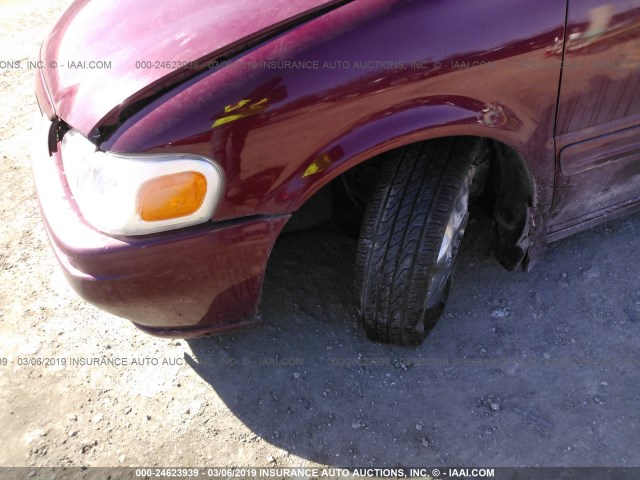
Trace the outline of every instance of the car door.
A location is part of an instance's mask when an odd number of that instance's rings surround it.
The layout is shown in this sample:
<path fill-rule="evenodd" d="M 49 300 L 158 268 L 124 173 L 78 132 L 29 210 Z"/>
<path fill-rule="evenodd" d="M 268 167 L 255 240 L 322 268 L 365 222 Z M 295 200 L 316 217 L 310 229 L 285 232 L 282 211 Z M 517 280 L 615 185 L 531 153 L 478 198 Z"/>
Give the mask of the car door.
<path fill-rule="evenodd" d="M 576 225 L 632 206 L 640 200 L 640 0 L 569 0 L 563 67 L 560 90 L 556 129 L 557 170 L 554 198 L 549 225 L 550 233 L 561 232 Z M 548 49 L 547 55 L 559 55 L 563 50 L 557 45 Z"/>

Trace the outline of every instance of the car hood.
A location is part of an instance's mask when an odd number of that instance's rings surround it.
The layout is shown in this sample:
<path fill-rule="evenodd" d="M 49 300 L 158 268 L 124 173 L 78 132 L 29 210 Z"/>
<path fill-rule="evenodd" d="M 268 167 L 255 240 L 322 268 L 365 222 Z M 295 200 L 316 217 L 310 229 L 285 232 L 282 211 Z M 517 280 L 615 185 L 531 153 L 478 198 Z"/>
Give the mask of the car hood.
<path fill-rule="evenodd" d="M 155 0 L 81 0 L 73 3 L 54 28 L 42 47 L 43 76 L 56 114 L 70 125 L 86 134 L 113 110 L 143 96 L 145 91 L 157 90 L 171 84 L 179 74 L 185 75 L 185 68 L 180 68 L 182 63 L 212 58 L 238 48 L 254 39 L 277 31 L 308 16 L 344 2 L 340 0 L 184 0 L 178 2 L 159 2 Z"/>

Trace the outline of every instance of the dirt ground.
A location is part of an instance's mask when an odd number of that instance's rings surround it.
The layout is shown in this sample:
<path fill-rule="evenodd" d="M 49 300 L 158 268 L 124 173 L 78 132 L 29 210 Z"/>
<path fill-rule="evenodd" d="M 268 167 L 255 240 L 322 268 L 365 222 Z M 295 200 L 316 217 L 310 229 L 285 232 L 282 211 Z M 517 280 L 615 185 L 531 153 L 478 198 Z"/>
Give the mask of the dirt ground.
<path fill-rule="evenodd" d="M 46 239 L 33 190 L 28 159 L 34 72 L 23 68 L 0 70 L 0 150 L 1 214 L 0 325 L 0 363 L 0 466 L 305 466 L 309 465 L 360 466 L 474 465 L 479 466 L 640 466 L 640 283 L 637 260 L 640 256 L 640 214 L 611 222 L 549 246 L 547 258 L 531 273 L 506 273 L 488 253 L 483 222 L 473 221 L 461 255 L 446 316 L 421 348 L 397 348 L 369 343 L 357 325 L 356 293 L 351 283 L 355 242 L 330 232 L 301 233 L 282 238 L 274 250 L 264 295 L 264 327 L 243 334 L 186 341 L 157 339 L 141 333 L 128 323 L 85 304 L 65 283 Z M 68 1 L 0 0 L 0 60 L 35 59 L 39 43 Z M 71 365 L 71 359 L 99 358 L 127 359 L 127 366 Z M 67 359 L 67 365 L 22 365 L 38 358 Z"/>

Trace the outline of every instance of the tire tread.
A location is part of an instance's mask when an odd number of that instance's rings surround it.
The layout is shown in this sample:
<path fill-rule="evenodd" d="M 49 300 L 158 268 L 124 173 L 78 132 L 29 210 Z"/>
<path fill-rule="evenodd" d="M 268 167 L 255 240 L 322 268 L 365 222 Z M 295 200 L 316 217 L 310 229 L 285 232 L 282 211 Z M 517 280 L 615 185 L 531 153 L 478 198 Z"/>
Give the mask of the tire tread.
<path fill-rule="evenodd" d="M 363 324 L 368 336 L 373 340 L 401 345 L 416 344 L 421 342 L 435 322 L 425 326 L 422 321 L 426 316 L 426 298 L 431 278 L 431 272 L 437 258 L 444 231 L 463 181 L 473 160 L 476 140 L 463 138 L 444 138 L 406 146 L 385 155 L 382 172 L 372 192 L 364 217 L 356 259 L 355 274 L 356 282 L 361 292 L 361 311 Z"/>

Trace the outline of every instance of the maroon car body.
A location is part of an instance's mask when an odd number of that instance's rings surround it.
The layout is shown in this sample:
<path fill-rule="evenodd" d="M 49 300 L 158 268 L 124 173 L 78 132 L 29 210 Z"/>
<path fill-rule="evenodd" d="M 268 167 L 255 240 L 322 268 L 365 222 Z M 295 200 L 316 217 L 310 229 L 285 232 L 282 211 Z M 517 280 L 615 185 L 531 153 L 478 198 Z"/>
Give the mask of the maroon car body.
<path fill-rule="evenodd" d="M 503 240 L 520 253 L 504 264 L 531 266 L 546 243 L 640 206 L 640 0 L 562 2 L 557 0 L 495 2 L 375 0 L 184 0 L 180 2 L 93 2 L 77 0 L 62 17 L 42 47 L 43 68 L 37 77 L 38 104 L 51 123 L 48 127 L 50 154 L 33 159 L 33 171 L 49 238 L 71 284 L 87 300 L 157 335 L 184 336 L 221 332 L 257 323 L 263 277 L 271 249 L 290 216 L 331 180 L 379 154 L 407 144 L 445 136 L 476 136 L 497 141 L 515 153 L 536 196 L 522 213 L 523 222 Z M 224 191 L 211 221 L 194 227 L 136 237 L 117 237 L 100 233 L 85 220 L 68 189 L 57 144 L 68 128 L 77 129 L 105 151 L 125 153 L 191 153 L 215 159 L 225 174 Z M 570 39 L 583 39 L 578 48 L 567 48 Z M 505 183 L 503 197 L 512 191 Z"/>

